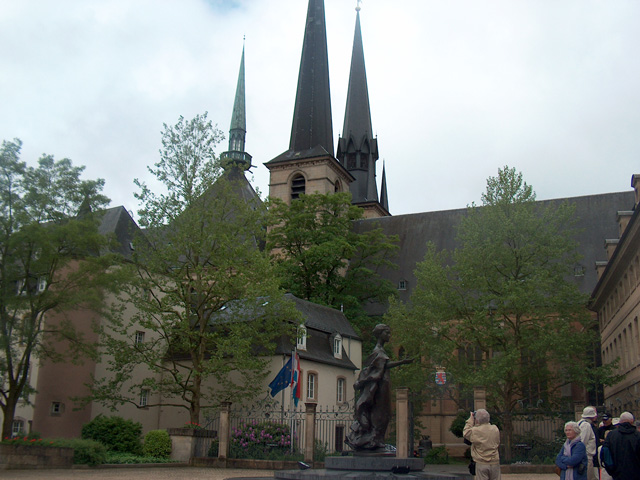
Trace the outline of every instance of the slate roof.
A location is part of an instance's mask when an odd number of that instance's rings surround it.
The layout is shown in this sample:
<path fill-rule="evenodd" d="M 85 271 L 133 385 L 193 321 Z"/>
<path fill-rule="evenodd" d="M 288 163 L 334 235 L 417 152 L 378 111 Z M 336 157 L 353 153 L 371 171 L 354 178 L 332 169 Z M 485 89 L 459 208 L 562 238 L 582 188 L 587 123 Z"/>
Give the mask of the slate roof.
<path fill-rule="evenodd" d="M 414 272 L 417 263 L 423 260 L 428 242 L 433 242 L 438 249 L 454 250 L 458 245 L 455 240 L 457 225 L 468 209 L 437 211 L 361 220 L 354 223 L 354 231 L 362 232 L 372 228 L 381 227 L 386 235 L 399 235 L 399 251 L 395 261 L 398 266 L 398 270 L 386 269 L 380 274 L 397 286 L 400 280 L 406 281 L 406 290 L 398 291 L 399 299 L 404 302 L 409 302 L 412 289 L 416 283 Z M 635 199 L 634 191 L 628 191 L 539 201 L 543 204 L 559 204 L 565 200 L 576 205 L 577 227 L 580 231 L 577 237 L 579 251 L 583 258 L 578 267 L 584 267 L 584 274 L 572 277 L 582 292 L 591 293 L 597 282 L 596 261 L 605 260 L 604 239 L 619 237 L 616 211 L 632 209 Z M 386 305 L 372 304 L 367 309 L 371 315 L 382 315 L 386 310 Z"/>
<path fill-rule="evenodd" d="M 331 365 L 351 370 L 359 368 L 350 360 L 344 348 L 344 343 L 351 339 L 361 341 L 359 337 L 343 313 L 335 309 L 307 301 L 288 293 L 285 297 L 294 302 L 296 309 L 302 313 L 307 329 L 307 351 L 297 350 L 301 358 L 323 364 Z M 343 339 L 343 351 L 342 358 L 336 358 L 333 354 L 331 336 L 335 333 L 339 333 Z M 276 353 L 290 355 L 293 346 L 283 338 L 276 349 Z"/>
<path fill-rule="evenodd" d="M 134 234 L 140 229 L 129 213 L 123 206 L 109 208 L 97 214 L 101 216 L 101 222 L 98 228 L 99 233 L 103 235 L 114 235 L 118 245 L 112 250 L 116 253 L 122 254 L 125 258 L 130 259 L 132 254 L 132 247 L 135 248 L 134 241 Z"/>

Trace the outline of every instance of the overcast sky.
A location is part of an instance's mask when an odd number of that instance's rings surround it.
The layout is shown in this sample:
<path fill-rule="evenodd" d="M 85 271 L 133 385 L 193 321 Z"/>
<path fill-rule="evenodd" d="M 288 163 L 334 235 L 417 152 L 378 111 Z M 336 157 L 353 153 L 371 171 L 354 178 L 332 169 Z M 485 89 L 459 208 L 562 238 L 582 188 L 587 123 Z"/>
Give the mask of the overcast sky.
<path fill-rule="evenodd" d="M 363 0 L 361 18 L 373 126 L 379 145 L 378 179 L 385 160 L 391 214 L 462 208 L 479 200 L 488 178 L 506 164 L 520 170 L 541 199 L 630 190 L 630 175 L 640 172 L 640 0 L 541 0 Z M 206 111 L 227 136 L 244 38 L 246 34 L 247 152 L 254 156 L 253 183 L 264 195 L 268 193 L 268 170 L 262 165 L 288 148 L 307 4 L 305 0 L 0 0 L 0 140 L 22 139 L 22 159 L 33 164 L 42 153 L 71 158 L 76 165 L 86 165 L 86 178 L 104 177 L 111 202 L 136 212 L 138 206 L 132 194 L 134 177 L 150 181 L 145 167 L 157 162 L 162 126 Z M 342 127 L 355 20 L 356 0 L 325 0 L 334 134 L 336 141 Z M 218 152 L 227 150 L 226 139 Z"/>

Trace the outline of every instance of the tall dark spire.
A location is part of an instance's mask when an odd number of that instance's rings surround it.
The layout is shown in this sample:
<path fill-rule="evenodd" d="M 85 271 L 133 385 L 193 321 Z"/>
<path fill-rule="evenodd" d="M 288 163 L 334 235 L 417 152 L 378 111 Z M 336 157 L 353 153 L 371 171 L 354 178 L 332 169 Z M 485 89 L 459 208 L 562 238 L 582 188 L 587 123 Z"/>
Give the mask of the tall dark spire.
<path fill-rule="evenodd" d="M 223 164 L 232 164 L 237 165 L 247 171 L 251 166 L 251 156 L 245 152 L 246 126 L 245 95 L 245 77 L 244 54 L 244 44 L 243 47 L 241 60 L 234 103 L 229 134 L 229 151 L 223 153 L 222 158 Z"/>
<path fill-rule="evenodd" d="M 297 152 L 305 152 L 319 146 L 332 156 L 334 155 L 329 79 L 328 58 L 324 5 L 324 0 L 309 0 L 305 31 L 297 89 L 290 143 L 290 150 Z"/>
<path fill-rule="evenodd" d="M 345 116 L 342 136 L 339 140 L 338 149 L 336 156 L 343 165 L 356 179 L 350 186 L 354 203 L 378 202 L 378 197 L 376 181 L 376 162 L 378 158 L 378 150 L 377 139 L 373 137 L 369 99 L 359 12 L 359 6 L 357 11 Z"/>
<path fill-rule="evenodd" d="M 384 209 L 388 212 L 389 211 L 388 202 L 388 197 L 386 179 L 386 175 L 384 162 L 383 161 L 382 179 L 381 184 L 380 203 Z"/>

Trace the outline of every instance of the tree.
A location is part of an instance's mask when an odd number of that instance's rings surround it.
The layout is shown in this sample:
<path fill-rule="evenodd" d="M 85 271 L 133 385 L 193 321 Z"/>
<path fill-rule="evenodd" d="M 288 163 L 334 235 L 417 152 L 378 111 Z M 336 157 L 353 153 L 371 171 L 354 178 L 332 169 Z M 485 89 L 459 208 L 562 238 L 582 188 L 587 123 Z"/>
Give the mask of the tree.
<path fill-rule="evenodd" d="M 394 305 L 390 311 L 389 322 L 396 326 L 396 339 L 407 351 L 426 359 L 420 366 L 428 376 L 438 365 L 451 372 L 462 396 L 474 387 L 484 387 L 489 407 L 502 415 L 509 453 L 512 433 L 511 415 L 519 404 L 549 407 L 559 400 L 559 389 L 570 381 L 586 386 L 595 376 L 608 383 L 613 380 L 610 367 L 595 367 L 588 357 L 587 351 L 597 340 L 597 326 L 586 308 L 588 298 L 570 279 L 578 259 L 576 251 L 574 207 L 566 203 L 544 205 L 536 202 L 533 190 L 514 169 L 506 167 L 495 177 L 488 178 L 486 191 L 482 196 L 483 207 L 471 206 L 458 228 L 457 237 L 459 246 L 454 252 L 438 251 L 432 244 L 416 271 L 417 283 L 409 305 Z"/>
<path fill-rule="evenodd" d="M 32 363 L 35 359 L 57 361 L 65 359 L 75 360 L 93 351 L 70 322 L 51 320 L 56 313 L 83 307 L 99 308 L 101 300 L 101 287 L 102 274 L 111 260 L 108 255 L 97 256 L 107 245 L 107 239 L 98 232 L 99 214 L 90 213 L 92 209 L 106 205 L 109 200 L 100 193 L 104 185 L 104 180 L 80 180 L 84 167 L 74 167 L 69 159 L 55 161 L 52 155 L 43 155 L 38 161 L 38 167 L 31 167 L 20 160 L 21 141 L 16 139 L 11 142 L 3 141 L 0 156 L 0 403 L 3 415 L 2 436 L 11 436 L 16 406 L 19 400 L 29 401 L 29 395 L 35 391 L 29 380 Z M 52 345 L 57 341 L 65 341 L 68 348 L 62 353 Z"/>
<path fill-rule="evenodd" d="M 273 257 L 285 288 L 300 298 L 343 310 L 348 318 L 365 334 L 368 329 L 370 321 L 364 309 L 365 304 L 372 301 L 385 302 L 395 293 L 393 285 L 377 273 L 382 267 L 395 268 L 391 259 L 397 250 L 397 236 L 386 236 L 379 227 L 360 233 L 353 231 L 353 222 L 362 218 L 363 210 L 351 204 L 351 195 L 346 193 L 302 195 L 289 205 L 277 199 L 272 200 L 269 207 L 270 225 L 266 248 L 274 252 Z"/>
<path fill-rule="evenodd" d="M 239 401 L 257 394 L 256 387 L 266 376 L 267 356 L 275 347 L 274 339 L 288 331 L 287 319 L 295 320 L 296 314 L 283 302 L 276 276 L 272 272 L 268 255 L 259 248 L 263 241 L 265 208 L 238 168 L 231 165 L 223 172 L 213 149 L 222 137 L 221 132 L 208 121 L 206 113 L 188 121 L 181 117 L 175 126 L 163 125 L 161 159 L 149 171 L 166 189 L 166 193 L 153 193 L 145 183 L 135 180 L 140 190 L 136 195 L 143 205 L 138 214 L 145 234 L 136 240 L 133 261 L 123 266 L 127 279 L 103 339 L 109 359 L 111 375 L 107 378 L 94 380 L 93 398 L 114 408 L 125 403 L 149 407 L 161 405 L 152 398 L 161 398 L 163 407 L 171 406 L 189 410 L 190 422 L 199 423 L 202 408 L 216 407 L 222 401 Z M 141 390 L 148 391 L 148 402 L 144 406 L 139 403 Z M 137 381 L 142 371 L 145 378 Z"/>

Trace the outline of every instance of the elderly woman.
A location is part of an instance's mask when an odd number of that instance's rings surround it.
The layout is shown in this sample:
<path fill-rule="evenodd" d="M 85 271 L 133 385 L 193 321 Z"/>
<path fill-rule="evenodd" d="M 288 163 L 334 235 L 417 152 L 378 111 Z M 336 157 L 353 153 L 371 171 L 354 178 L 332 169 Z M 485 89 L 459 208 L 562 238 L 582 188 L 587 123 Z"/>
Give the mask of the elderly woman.
<path fill-rule="evenodd" d="M 577 422 L 570 421 L 565 424 L 564 429 L 567 439 L 558 454 L 555 463 L 561 469 L 560 480 L 587 480 L 587 465 L 588 461 L 585 446 L 580 440 L 581 429 Z"/>

